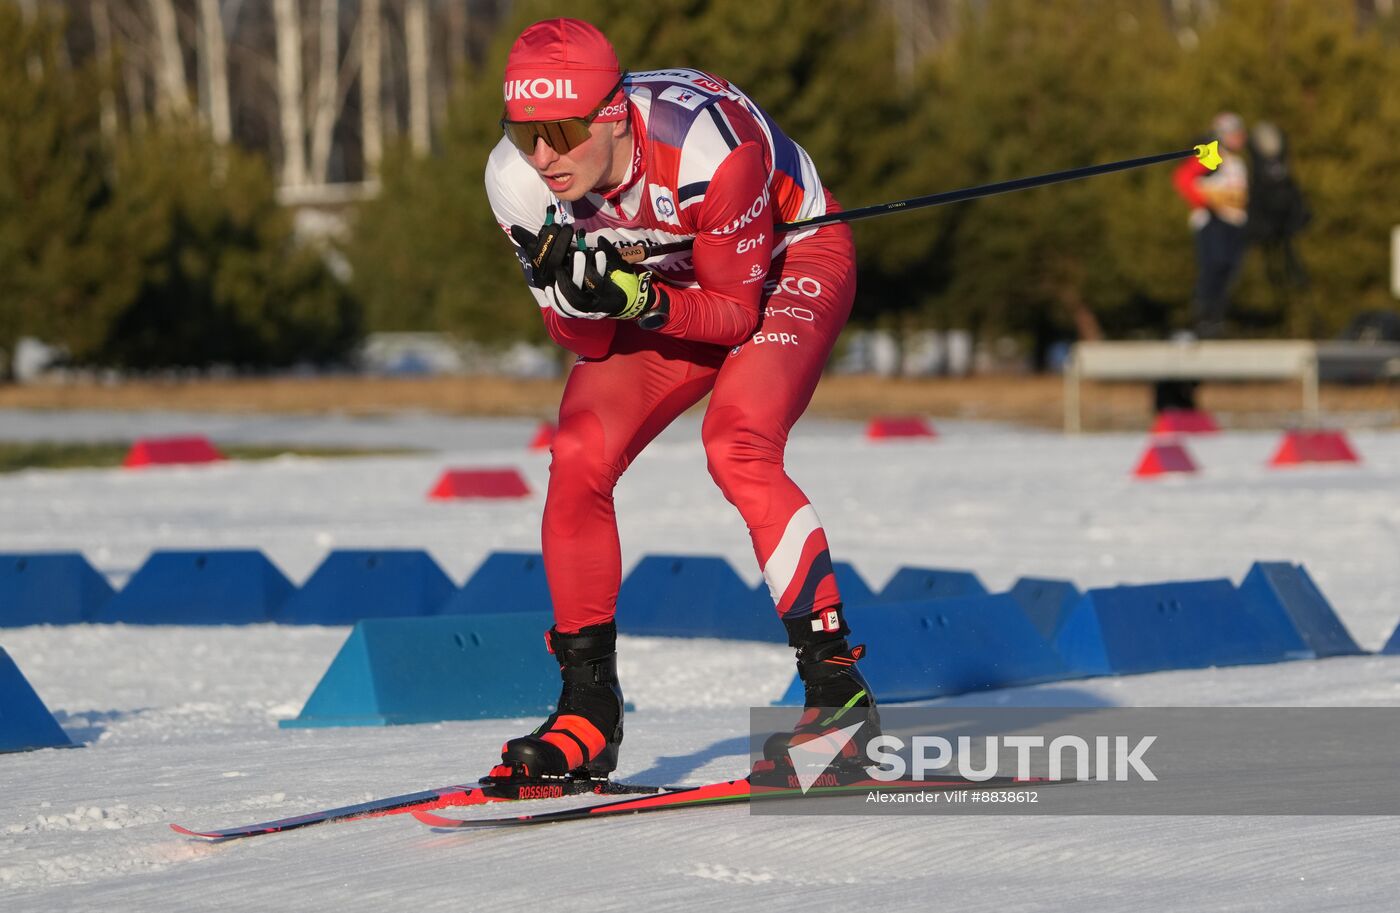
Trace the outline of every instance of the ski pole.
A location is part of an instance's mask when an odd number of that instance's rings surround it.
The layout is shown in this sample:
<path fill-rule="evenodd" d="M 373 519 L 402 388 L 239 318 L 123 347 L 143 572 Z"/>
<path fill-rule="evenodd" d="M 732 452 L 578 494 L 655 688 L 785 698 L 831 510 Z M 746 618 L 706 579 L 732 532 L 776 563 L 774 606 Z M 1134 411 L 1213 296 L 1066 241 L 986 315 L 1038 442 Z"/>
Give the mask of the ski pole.
<path fill-rule="evenodd" d="M 838 212 L 833 212 L 793 222 L 775 224 L 774 233 L 786 233 L 813 228 L 830 223 L 849 222 L 889 214 L 968 200 L 1141 167 L 1194 156 L 1209 170 L 1214 171 L 1222 161 L 1218 151 L 1218 140 L 1189 149 L 1164 153 L 999 182 Z M 642 241 L 617 246 L 617 250 L 626 262 L 634 264 L 659 256 L 689 250 L 694 240 L 686 240 L 658 244 Z"/>

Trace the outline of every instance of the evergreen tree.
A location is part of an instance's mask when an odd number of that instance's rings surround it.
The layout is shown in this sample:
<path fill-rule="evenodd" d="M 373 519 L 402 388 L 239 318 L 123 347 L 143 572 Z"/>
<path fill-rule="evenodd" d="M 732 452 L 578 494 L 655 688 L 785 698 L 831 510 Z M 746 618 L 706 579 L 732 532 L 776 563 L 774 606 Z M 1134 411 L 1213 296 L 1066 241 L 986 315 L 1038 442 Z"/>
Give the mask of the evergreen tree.
<path fill-rule="evenodd" d="M 938 63 L 944 87 L 933 115 L 944 143 L 924 155 L 920 169 L 956 177 L 956 183 L 978 185 L 1161 151 L 1150 143 L 1144 83 L 1169 52 L 1169 38 L 1155 2 L 1100 3 L 1089 0 L 1008 0 L 983 7 L 970 6 L 958 37 Z M 1075 328 L 1113 322 L 1125 299 L 1122 269 L 1113 249 L 1113 213 L 1128 207 L 1127 190 L 1147 174 L 1108 175 L 959 204 L 950 246 L 951 279 L 932 304 L 947 324 L 969 326 L 987 338 L 1011 333 L 1039 346 L 1055 338 L 1073 338 Z"/>
<path fill-rule="evenodd" d="M 364 305 L 367 327 L 372 330 L 437 330 L 488 343 L 545 338 L 537 307 L 523 284 L 519 267 L 492 215 L 484 188 L 484 164 L 499 135 L 500 90 L 498 80 L 483 80 L 456 97 L 436 155 L 418 159 L 404 142 L 390 149 L 381 167 L 381 190 L 377 198 L 359 207 L 345 252 L 352 268 L 352 288 Z"/>
<path fill-rule="evenodd" d="M 319 252 L 295 243 L 290 214 L 276 202 L 274 181 L 261 159 L 213 143 L 197 125 L 170 123 L 109 143 L 102 137 L 97 101 L 108 74 L 91 67 L 73 68 L 60 50 L 62 24 L 48 7 L 28 23 L 13 4 L 0 3 L 0 357 L 11 351 L 20 334 L 32 334 L 64 348 L 75 363 L 135 368 L 278 365 L 339 359 L 359 337 L 358 312 L 344 289 L 330 275 Z"/>
<path fill-rule="evenodd" d="M 112 295 L 109 277 L 116 263 L 96 231 L 96 219 L 111 195 L 97 111 L 98 74 L 90 68 L 76 70 L 64 63 L 59 52 L 62 22 L 48 9 L 27 24 L 16 4 L 0 2 L 0 371 L 8 368 L 16 339 L 29 333 L 59 343 L 88 332 L 87 302 Z"/>
<path fill-rule="evenodd" d="M 133 368 L 223 365 L 249 367 L 337 361 L 360 336 L 358 309 L 344 288 L 331 276 L 318 251 L 295 241 L 290 212 L 277 204 L 274 181 L 263 159 L 212 142 L 199 127 L 168 124 L 136 135 L 124 144 L 117 161 L 116 192 L 102 225 L 114 233 L 107 241 L 122 254 L 121 278 L 133 291 L 103 324 L 105 333 L 74 353 L 85 361 Z"/>

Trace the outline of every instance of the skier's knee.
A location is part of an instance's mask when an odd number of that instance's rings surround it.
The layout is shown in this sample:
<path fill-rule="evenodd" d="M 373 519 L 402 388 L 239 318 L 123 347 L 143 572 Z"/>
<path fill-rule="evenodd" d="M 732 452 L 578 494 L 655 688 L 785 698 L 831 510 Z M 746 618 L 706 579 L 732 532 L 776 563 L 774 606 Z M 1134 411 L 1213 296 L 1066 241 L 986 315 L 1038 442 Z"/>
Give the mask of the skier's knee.
<path fill-rule="evenodd" d="M 605 452 L 601 426 L 590 416 L 581 416 L 576 419 L 562 423 L 552 443 L 552 457 L 550 467 L 550 488 L 579 488 L 595 492 L 610 492 L 616 481 L 616 473 Z"/>
<path fill-rule="evenodd" d="M 703 437 L 709 473 L 726 497 L 732 502 L 736 502 L 736 495 L 743 491 L 744 485 L 761 481 L 764 476 L 774 472 L 782 472 L 782 449 L 741 421 L 738 410 L 725 410 L 707 417 L 703 431 Z"/>

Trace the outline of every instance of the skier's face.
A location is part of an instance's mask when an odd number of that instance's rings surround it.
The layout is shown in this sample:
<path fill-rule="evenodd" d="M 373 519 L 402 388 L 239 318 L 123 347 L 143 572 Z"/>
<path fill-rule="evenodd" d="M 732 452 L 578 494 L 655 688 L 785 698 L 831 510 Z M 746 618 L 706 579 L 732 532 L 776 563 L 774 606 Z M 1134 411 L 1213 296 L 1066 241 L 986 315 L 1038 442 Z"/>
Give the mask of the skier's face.
<path fill-rule="evenodd" d="M 620 183 L 625 176 L 631 153 L 631 136 L 626 119 L 620 121 L 594 123 L 589 126 L 589 138 L 561 155 L 542 138 L 537 139 L 533 153 L 526 158 L 553 194 L 561 200 L 570 202 L 579 200 L 592 190 L 606 190 Z"/>

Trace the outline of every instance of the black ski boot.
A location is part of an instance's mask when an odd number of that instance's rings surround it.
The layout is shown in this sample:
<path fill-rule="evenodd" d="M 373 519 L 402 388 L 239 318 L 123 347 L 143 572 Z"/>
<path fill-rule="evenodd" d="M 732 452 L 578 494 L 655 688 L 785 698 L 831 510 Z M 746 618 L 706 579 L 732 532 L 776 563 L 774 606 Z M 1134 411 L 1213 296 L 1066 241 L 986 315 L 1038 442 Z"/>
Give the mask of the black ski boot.
<path fill-rule="evenodd" d="M 556 711 L 530 735 L 511 739 L 502 747 L 502 762 L 482 781 L 503 785 L 514 782 L 558 779 L 603 780 L 616 768 L 619 745 L 623 737 L 623 696 L 617 679 L 615 622 L 586 627 L 575 634 L 564 634 L 552 628 L 546 635 L 546 643 L 560 665 L 562 688 Z"/>
<path fill-rule="evenodd" d="M 764 745 L 765 769 L 791 769 L 792 761 L 789 751 L 793 747 L 824 738 L 858 723 L 863 724 L 850 739 L 842 743 L 834 766 L 857 772 L 867 763 L 864 750 L 867 743 L 880 734 L 880 718 L 875 698 L 855 663 L 865 655 L 865 646 L 849 647 L 845 636 L 850 634 L 839 605 L 805 617 L 783 619 L 789 635 L 789 644 L 797 649 L 797 670 L 804 684 L 804 712 L 792 732 L 779 732 L 769 736 Z"/>

